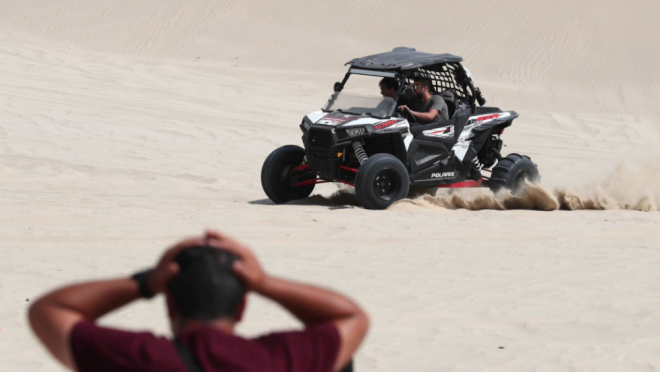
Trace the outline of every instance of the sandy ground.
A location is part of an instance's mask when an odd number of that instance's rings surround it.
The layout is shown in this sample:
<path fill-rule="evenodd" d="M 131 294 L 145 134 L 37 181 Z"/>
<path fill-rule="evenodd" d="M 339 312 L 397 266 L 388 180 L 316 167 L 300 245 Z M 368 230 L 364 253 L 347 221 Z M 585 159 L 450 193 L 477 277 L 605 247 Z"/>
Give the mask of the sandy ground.
<path fill-rule="evenodd" d="M 655 1 L 506 1 L 494 2 L 464 1 L 459 4 L 379 2 L 229 1 L 166 1 L 0 0 L 0 371 L 62 371 L 29 334 L 25 312 L 30 300 L 54 286 L 77 280 L 124 275 L 151 264 L 167 244 L 208 227 L 219 228 L 250 243 L 270 272 L 325 285 L 350 294 L 369 310 L 374 326 L 356 360 L 360 371 L 660 371 L 660 225 L 660 74 L 659 3 Z M 323 184 L 306 200 L 275 207 L 262 192 L 259 176 L 263 160 L 277 146 L 300 143 L 298 124 L 304 114 L 321 107 L 351 58 L 389 50 L 400 45 L 430 52 L 448 52 L 462 56 L 490 104 L 521 114 L 504 135 L 506 151 L 527 154 L 540 166 L 543 183 L 522 200 L 475 191 L 430 194 L 397 203 L 386 211 L 363 211 L 349 190 Z M 168 333 L 162 302 L 137 303 L 103 320 L 104 324 Z M 296 324 L 276 306 L 255 297 L 238 332 L 248 336 Z"/>

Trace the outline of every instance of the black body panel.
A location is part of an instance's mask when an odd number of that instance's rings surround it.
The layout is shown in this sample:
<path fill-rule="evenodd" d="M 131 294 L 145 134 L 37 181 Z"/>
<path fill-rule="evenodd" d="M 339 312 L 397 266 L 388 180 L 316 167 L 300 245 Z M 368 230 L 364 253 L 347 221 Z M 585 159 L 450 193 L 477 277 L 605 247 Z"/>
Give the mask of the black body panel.
<path fill-rule="evenodd" d="M 355 169 L 359 168 L 359 163 L 355 155 L 352 143 L 359 140 L 369 157 L 378 153 L 388 153 L 398 157 L 407 168 L 408 164 L 406 149 L 400 130 L 385 130 L 377 131 L 370 125 L 365 125 L 366 133 L 358 136 L 347 136 L 342 128 L 314 124 L 303 138 L 305 142 L 305 149 L 307 153 L 307 160 L 313 171 L 317 173 L 320 178 L 327 180 L 341 180 L 350 182 L 354 181 L 355 173 L 340 168 L 340 164 Z"/>
<path fill-rule="evenodd" d="M 434 163 L 446 158 L 449 157 L 449 150 L 445 145 L 441 143 L 415 139 L 412 140 L 409 150 L 410 173 L 412 180 L 416 178 L 416 174 L 421 171 L 432 167 Z"/>

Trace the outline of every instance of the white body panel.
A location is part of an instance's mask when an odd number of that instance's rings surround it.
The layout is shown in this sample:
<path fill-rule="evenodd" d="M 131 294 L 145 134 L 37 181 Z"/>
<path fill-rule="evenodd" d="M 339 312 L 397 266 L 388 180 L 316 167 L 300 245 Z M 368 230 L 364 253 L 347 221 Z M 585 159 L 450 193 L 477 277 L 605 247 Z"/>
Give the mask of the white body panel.
<path fill-rule="evenodd" d="M 470 146 L 473 133 L 473 129 L 497 119 L 502 119 L 512 115 L 507 112 L 501 112 L 474 116 L 470 117 L 460 134 L 457 141 L 452 148 L 452 150 L 458 159 L 463 160 Z M 342 128 L 368 125 L 372 125 L 386 121 L 385 119 L 371 118 L 361 118 L 353 120 L 340 117 L 336 117 L 322 111 L 318 111 L 306 115 L 313 123 L 331 126 L 337 126 L 341 124 Z M 445 127 L 440 127 L 423 131 L 424 136 L 452 139 L 455 137 L 455 128 L 453 124 Z M 406 119 L 381 130 L 386 131 L 393 129 L 399 130 L 403 127 L 407 127 L 407 132 L 402 134 L 403 139 L 407 152 L 414 137 L 410 132 L 410 124 Z M 399 120 L 393 116 L 390 120 Z"/>

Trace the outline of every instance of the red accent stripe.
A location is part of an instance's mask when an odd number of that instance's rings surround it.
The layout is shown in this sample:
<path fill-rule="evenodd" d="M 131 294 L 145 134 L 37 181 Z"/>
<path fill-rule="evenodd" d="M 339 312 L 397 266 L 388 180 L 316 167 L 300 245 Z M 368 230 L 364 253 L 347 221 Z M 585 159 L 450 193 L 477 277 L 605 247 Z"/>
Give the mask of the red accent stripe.
<path fill-rule="evenodd" d="M 444 185 L 438 185 L 437 188 L 467 188 L 478 187 L 482 185 L 482 183 L 483 179 L 481 179 L 477 181 L 465 181 L 452 184 Z"/>
<path fill-rule="evenodd" d="M 310 170 L 311 168 L 312 167 L 308 164 L 304 165 L 301 165 L 297 166 L 292 170 L 297 171 Z"/>
<path fill-rule="evenodd" d="M 304 181 L 302 181 L 296 184 L 292 185 L 292 187 L 297 187 L 302 186 L 313 185 L 315 184 L 330 183 L 334 181 L 328 181 L 317 178 L 315 179 Z M 354 184 L 346 181 L 340 180 L 335 181 L 337 182 L 352 186 L 354 187 Z"/>
<path fill-rule="evenodd" d="M 446 128 L 446 129 L 434 132 L 429 133 L 431 134 L 444 133 L 449 132 L 450 128 Z"/>
<path fill-rule="evenodd" d="M 475 120 L 478 121 L 482 121 L 486 120 L 495 119 L 499 117 L 499 114 L 494 114 L 490 115 L 479 117 Z"/>
<path fill-rule="evenodd" d="M 302 181 L 291 186 L 293 187 L 304 186 L 330 182 L 332 181 L 327 181 L 316 178 L 310 180 Z"/>

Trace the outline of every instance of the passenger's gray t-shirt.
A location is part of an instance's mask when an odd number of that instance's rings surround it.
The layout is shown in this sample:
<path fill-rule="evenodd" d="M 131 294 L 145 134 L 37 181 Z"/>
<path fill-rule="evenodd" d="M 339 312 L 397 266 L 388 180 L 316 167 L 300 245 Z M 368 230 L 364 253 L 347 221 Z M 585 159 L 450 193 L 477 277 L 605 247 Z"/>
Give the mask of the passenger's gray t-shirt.
<path fill-rule="evenodd" d="M 416 100 L 412 103 L 411 108 L 413 111 L 422 112 L 428 112 L 432 109 L 438 110 L 438 114 L 432 121 L 427 121 L 416 118 L 417 123 L 422 124 L 427 124 L 434 123 L 449 119 L 448 114 L 448 109 L 446 104 L 442 97 L 438 95 L 432 95 L 430 99 L 424 105 L 420 100 Z"/>

